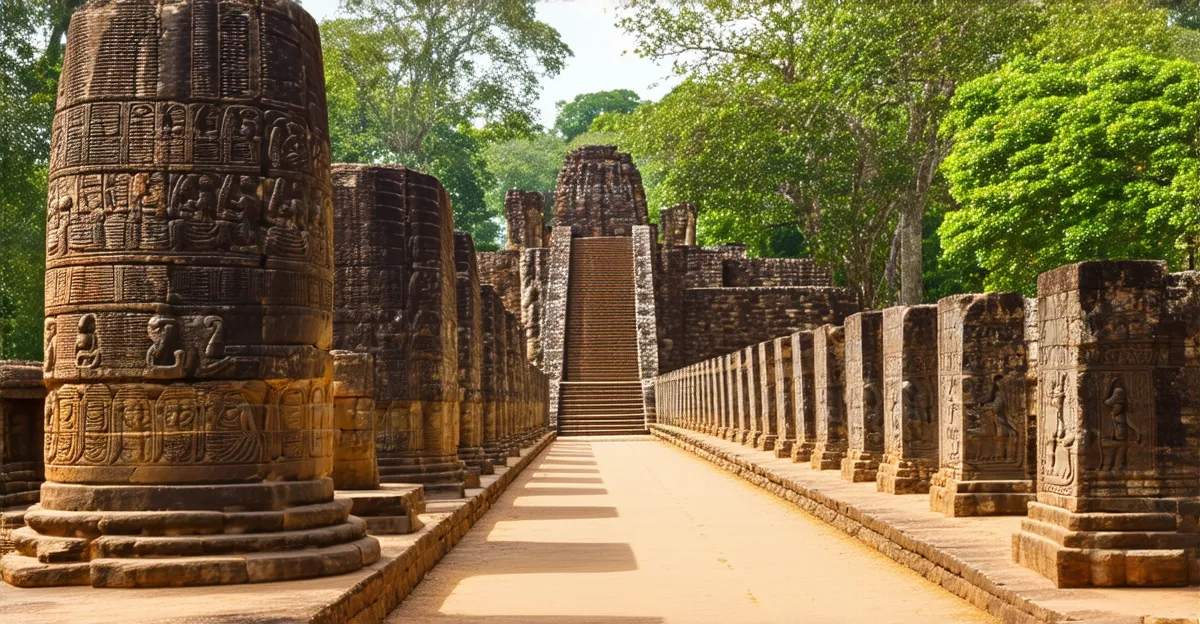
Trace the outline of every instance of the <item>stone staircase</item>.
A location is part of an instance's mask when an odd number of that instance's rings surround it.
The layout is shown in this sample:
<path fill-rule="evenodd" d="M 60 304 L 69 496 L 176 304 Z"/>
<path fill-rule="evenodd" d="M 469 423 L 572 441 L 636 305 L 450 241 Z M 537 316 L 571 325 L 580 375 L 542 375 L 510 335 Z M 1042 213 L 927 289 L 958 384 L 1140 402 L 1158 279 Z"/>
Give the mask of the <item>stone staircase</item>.
<path fill-rule="evenodd" d="M 567 302 L 564 379 L 560 390 L 559 435 L 614 435 L 646 433 L 639 374 L 635 309 L 632 240 L 627 237 L 576 238 L 572 242 L 571 263 Z"/>

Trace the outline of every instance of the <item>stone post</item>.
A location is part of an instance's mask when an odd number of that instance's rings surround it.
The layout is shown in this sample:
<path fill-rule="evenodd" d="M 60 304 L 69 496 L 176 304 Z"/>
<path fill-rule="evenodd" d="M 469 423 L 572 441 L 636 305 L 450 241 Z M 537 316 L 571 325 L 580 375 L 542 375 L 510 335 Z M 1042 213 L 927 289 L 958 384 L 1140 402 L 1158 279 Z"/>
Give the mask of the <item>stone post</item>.
<path fill-rule="evenodd" d="M 759 420 L 761 429 L 754 443 L 757 450 L 774 451 L 778 436 L 777 405 L 775 373 L 776 364 L 775 345 L 773 341 L 765 341 L 758 344 L 755 348 L 755 360 L 758 379 L 759 397 Z"/>
<path fill-rule="evenodd" d="M 455 250 L 457 289 L 458 365 L 458 380 L 461 392 L 458 457 L 465 463 L 470 475 L 468 479 L 472 487 L 478 487 L 478 476 L 493 474 L 493 466 L 483 450 L 483 412 L 482 383 L 483 335 L 481 310 L 482 300 L 475 249 L 471 236 L 464 232 L 455 232 Z"/>
<path fill-rule="evenodd" d="M 847 413 L 848 451 L 841 465 L 842 478 L 852 482 L 875 481 L 877 469 L 884 449 L 883 408 L 882 312 L 871 311 L 854 314 L 847 318 L 845 324 L 845 390 Z"/>
<path fill-rule="evenodd" d="M 794 404 L 796 399 L 794 388 L 794 372 L 791 335 L 774 339 L 773 344 L 776 357 L 774 374 L 776 395 L 775 399 L 778 439 L 775 445 L 775 455 L 779 458 L 790 458 L 795 444 L 796 432 Z"/>
<path fill-rule="evenodd" d="M 379 544 L 333 495 L 332 316 L 333 309 L 332 206 L 323 74 L 317 24 L 298 6 L 286 0 L 271 3 L 117 0 L 84 5 L 71 18 L 51 139 L 45 295 L 46 469 L 40 504 L 25 515 L 28 526 L 12 533 L 18 551 L 0 560 L 3 578 L 14 586 L 75 585 L 133 587 L 244 583 L 336 574 L 358 569 L 379 559 Z M 308 522 L 279 534 L 302 507 Z M 193 556 L 220 548 L 222 557 Z"/>
<path fill-rule="evenodd" d="M 958 295 L 942 299 L 938 305 L 940 460 L 930 488 L 930 508 L 950 516 L 1023 514 L 1028 501 L 1032 499 L 1032 458 L 1029 451 L 1026 405 L 1026 344 L 1024 338 L 1024 302 L 1019 293 L 991 293 L 979 295 Z"/>
<path fill-rule="evenodd" d="M 729 355 L 718 356 L 716 373 L 721 401 L 720 407 L 721 417 L 720 426 L 716 435 L 723 439 L 728 439 L 731 431 L 734 426 L 734 400 L 733 389 L 729 382 L 729 371 L 731 359 Z"/>
<path fill-rule="evenodd" d="M 491 284 L 483 284 L 481 288 L 481 313 L 483 337 L 483 358 L 481 370 L 481 391 L 484 409 L 483 422 L 483 447 L 488 458 L 497 466 L 506 466 L 508 454 L 501 441 L 503 436 L 503 402 L 505 362 L 504 357 L 503 313 L 504 309 L 499 295 Z"/>
<path fill-rule="evenodd" d="M 29 506 L 38 502 L 40 486 L 44 480 L 43 448 L 44 444 L 43 422 L 45 389 L 41 362 L 28 361 L 0 361 L 0 557 L 13 550 L 14 545 L 10 537 L 12 531 L 23 526 L 25 512 Z"/>
<path fill-rule="evenodd" d="M 367 490 L 376 488 L 381 484 L 375 445 L 374 357 L 370 354 L 339 350 L 331 352 L 334 357 L 334 457 L 332 477 L 337 490 Z"/>
<path fill-rule="evenodd" d="M 814 331 L 802 331 L 792 334 L 789 338 L 791 345 L 792 360 L 793 418 L 795 425 L 795 441 L 791 455 L 793 462 L 810 462 L 816 438 L 816 400 L 814 380 Z"/>
<path fill-rule="evenodd" d="M 510 457 L 519 457 L 520 445 L 520 398 L 521 370 L 525 361 L 521 354 L 519 345 L 523 343 L 520 323 L 514 313 L 505 308 L 504 313 L 506 372 L 506 396 L 504 413 L 505 433 L 504 441 Z"/>
<path fill-rule="evenodd" d="M 938 410 L 937 387 L 938 344 L 937 337 L 938 309 L 936 305 L 893 307 L 883 311 L 883 395 L 885 446 L 883 458 L 877 476 L 877 490 L 893 494 L 924 493 L 928 491 L 930 478 L 938 468 Z"/>
<path fill-rule="evenodd" d="M 541 247 L 523 250 L 520 265 L 522 326 L 524 327 L 526 349 L 529 361 L 538 366 L 543 366 L 543 355 L 541 337 L 545 296 L 545 289 L 548 283 L 547 273 L 549 257 L 549 248 Z"/>
<path fill-rule="evenodd" d="M 810 460 L 813 469 L 824 470 L 839 469 L 847 450 L 846 405 L 844 394 L 844 328 L 835 326 L 825 325 L 813 331 L 814 391 L 815 402 L 814 409 L 816 436 Z"/>
<path fill-rule="evenodd" d="M 1180 586 L 1200 582 L 1200 528 L 1200 475 L 1197 445 L 1195 360 L 1196 316 L 1185 301 L 1196 299 L 1196 281 L 1168 275 L 1163 262 L 1153 261 L 1081 262 L 1041 274 L 1038 281 L 1040 345 L 1037 496 L 1013 541 L 1013 559 L 1047 577 L 1059 587 L 1110 586 Z"/>
<path fill-rule="evenodd" d="M 758 382 L 758 372 L 757 359 L 754 346 L 750 346 L 740 350 L 742 362 L 741 381 L 744 388 L 745 404 L 743 434 L 739 442 L 744 445 L 753 446 L 757 438 L 762 432 L 762 417 L 759 407 L 761 403 L 760 398 L 760 386 Z"/>
<path fill-rule="evenodd" d="M 739 350 L 730 354 L 731 362 L 729 376 L 730 383 L 733 389 L 734 408 L 733 417 L 733 427 L 728 440 L 741 443 L 748 428 L 747 421 L 749 407 L 748 406 L 749 399 L 744 381 L 743 358 L 743 352 Z"/>

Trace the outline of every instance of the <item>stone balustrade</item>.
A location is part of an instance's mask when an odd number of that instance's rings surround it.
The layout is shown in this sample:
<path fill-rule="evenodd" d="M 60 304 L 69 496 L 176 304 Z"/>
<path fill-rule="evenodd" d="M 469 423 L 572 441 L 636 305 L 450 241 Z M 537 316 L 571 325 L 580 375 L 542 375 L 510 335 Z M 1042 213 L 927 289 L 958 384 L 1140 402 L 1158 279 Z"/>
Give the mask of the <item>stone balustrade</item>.
<path fill-rule="evenodd" d="M 951 296 L 934 305 L 891 308 L 847 316 L 844 328 L 829 325 L 776 338 L 658 376 L 658 421 L 769 450 L 820 471 L 839 469 L 847 481 L 874 481 L 879 493 L 929 494 L 930 508 L 949 516 L 1026 515 L 1012 542 L 1013 560 L 1064 586 L 1181 586 L 1200 582 L 1200 272 L 1169 273 L 1157 260 L 1077 263 L 1040 275 L 1036 301 L 1011 292 Z"/>

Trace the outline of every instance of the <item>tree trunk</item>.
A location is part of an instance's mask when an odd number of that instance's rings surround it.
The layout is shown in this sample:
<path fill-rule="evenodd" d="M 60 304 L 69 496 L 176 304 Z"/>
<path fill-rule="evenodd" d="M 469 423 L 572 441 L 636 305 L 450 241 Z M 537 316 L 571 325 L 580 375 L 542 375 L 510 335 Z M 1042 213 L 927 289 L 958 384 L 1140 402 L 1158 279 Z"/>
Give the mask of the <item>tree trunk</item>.
<path fill-rule="evenodd" d="M 908 306 L 921 304 L 923 300 L 922 224 L 925 201 L 908 201 L 903 205 L 899 223 L 900 237 L 900 305 Z"/>

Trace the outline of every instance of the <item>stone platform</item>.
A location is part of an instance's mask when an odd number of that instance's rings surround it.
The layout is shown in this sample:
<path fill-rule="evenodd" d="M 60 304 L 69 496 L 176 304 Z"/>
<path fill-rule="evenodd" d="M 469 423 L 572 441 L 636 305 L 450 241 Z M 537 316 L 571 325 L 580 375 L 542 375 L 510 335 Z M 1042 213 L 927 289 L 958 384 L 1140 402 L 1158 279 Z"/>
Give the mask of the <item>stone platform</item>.
<path fill-rule="evenodd" d="M 1200 587 L 1058 589 L 1050 580 L 1012 561 L 1011 551 L 1012 535 L 1020 530 L 1022 517 L 980 517 L 948 518 L 930 510 L 928 494 L 894 495 L 877 492 L 874 483 L 849 483 L 832 471 L 814 471 L 808 466 L 721 439 L 670 426 L 651 424 L 651 433 L 793 503 L 813 515 L 851 535 L 1008 624 L 1072 621 L 1099 624 L 1197 624 L 1200 620 Z"/>
<path fill-rule="evenodd" d="M 514 479 L 550 444 L 556 436 L 549 432 L 508 462 L 507 467 L 496 466 L 496 474 L 481 477 L 482 488 L 468 489 L 466 498 L 429 505 L 420 518 L 426 526 L 409 535 L 378 535 L 383 555 L 376 563 L 348 574 L 287 582 L 124 591 L 100 590 L 89 587 L 63 587 L 20 589 L 0 582 L 0 620 L 5 624 L 67 622 L 86 624 L 119 621 L 123 624 L 198 622 L 248 623 L 267 622 L 278 624 L 307 622 L 363 624 L 381 622 L 489 508 Z"/>

